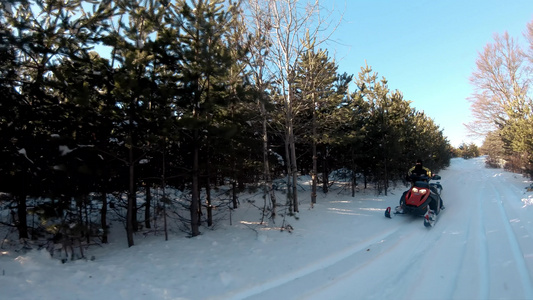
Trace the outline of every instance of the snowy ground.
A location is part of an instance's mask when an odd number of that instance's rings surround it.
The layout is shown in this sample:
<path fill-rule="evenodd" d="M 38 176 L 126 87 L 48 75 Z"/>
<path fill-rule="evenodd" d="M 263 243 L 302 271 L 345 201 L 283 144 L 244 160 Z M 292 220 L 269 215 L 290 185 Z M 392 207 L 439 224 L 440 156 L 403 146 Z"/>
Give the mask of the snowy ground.
<path fill-rule="evenodd" d="M 260 219 L 257 210 L 245 204 L 232 216 L 233 225 L 226 224 L 215 231 L 204 230 L 201 236 L 191 239 L 173 236 L 165 242 L 162 236 L 136 237 L 136 245 L 128 249 L 123 235 L 103 248 L 90 248 L 89 253 L 95 260 L 80 260 L 62 264 L 44 251 L 32 251 L 23 255 L 0 249 L 0 299 L 7 299 L 255 299 L 533 299 L 533 193 L 524 189 L 532 183 L 517 175 L 484 167 L 483 158 L 468 160 L 454 159 L 449 169 L 441 171 L 445 208 L 434 228 L 424 228 L 422 219 L 402 215 L 387 220 L 382 213 L 387 206 L 396 206 L 402 187 L 385 196 L 376 196 L 373 191 L 360 191 L 354 199 L 345 192 L 335 191 L 326 196 L 320 195 L 316 206 L 310 210 L 307 193 L 301 193 L 300 220 L 288 219 L 294 229 L 291 233 L 279 231 L 277 223 L 266 227 L 252 227 Z"/>

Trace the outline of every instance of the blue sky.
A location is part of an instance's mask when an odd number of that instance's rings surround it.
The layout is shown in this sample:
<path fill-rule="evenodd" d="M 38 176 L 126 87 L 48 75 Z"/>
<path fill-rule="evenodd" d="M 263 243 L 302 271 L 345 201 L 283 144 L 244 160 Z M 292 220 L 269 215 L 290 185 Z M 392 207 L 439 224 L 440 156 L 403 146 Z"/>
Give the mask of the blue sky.
<path fill-rule="evenodd" d="M 520 42 L 525 43 L 523 36 L 527 23 L 533 20 L 533 0 L 518 0 L 500 1 L 488 0 L 408 1 L 356 0 L 321 0 L 322 7 L 330 9 L 334 6 L 336 11 L 331 19 L 339 19 L 339 11 L 344 11 L 344 18 L 332 38 L 336 42 L 327 44 L 330 55 L 335 57 L 339 65 L 339 71 L 357 75 L 366 61 L 380 77 L 386 77 L 391 90 L 401 90 L 405 99 L 413 102 L 411 106 L 426 113 L 444 132 L 451 144 L 456 147 L 463 142 L 481 144 L 481 140 L 477 140 L 470 136 L 463 124 L 471 121 L 469 98 L 474 91 L 468 79 L 475 69 L 476 60 L 486 44 L 493 42 L 493 34 L 507 32 Z"/>

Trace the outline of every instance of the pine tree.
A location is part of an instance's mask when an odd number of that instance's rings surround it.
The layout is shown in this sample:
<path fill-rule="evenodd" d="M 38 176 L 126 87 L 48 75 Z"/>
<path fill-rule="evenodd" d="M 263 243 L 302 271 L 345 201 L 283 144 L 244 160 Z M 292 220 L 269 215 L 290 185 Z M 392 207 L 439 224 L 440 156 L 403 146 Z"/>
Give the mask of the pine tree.
<path fill-rule="evenodd" d="M 221 79 L 226 78 L 234 62 L 230 49 L 233 46 L 228 44 L 228 34 L 238 14 L 232 5 L 226 10 L 224 5 L 225 1 L 221 0 L 209 1 L 200 0 L 191 2 L 181 0 L 176 2 L 175 6 L 183 17 L 183 23 L 181 29 L 180 41 L 183 53 L 182 75 L 183 93 L 179 105 L 184 110 L 180 122 L 191 132 L 192 158 L 192 170 L 191 203 L 190 210 L 192 235 L 196 236 L 200 234 L 199 228 L 200 220 L 200 161 L 201 150 L 206 140 L 204 132 L 212 121 L 211 117 L 216 111 L 218 106 L 226 106 L 229 98 L 223 95 L 227 92 L 227 83 Z"/>
<path fill-rule="evenodd" d="M 338 78 L 336 64 L 330 60 L 326 50 L 314 50 L 314 43 L 308 35 L 306 42 L 307 52 L 300 57 L 297 71 L 296 88 L 299 92 L 298 96 L 302 98 L 302 102 L 306 107 L 304 115 L 304 122 L 309 123 L 309 126 L 302 125 L 304 133 L 304 140 L 309 141 L 311 145 L 312 161 L 312 172 L 311 170 L 312 183 L 311 204 L 316 203 L 317 184 L 318 180 L 318 159 L 317 144 L 327 145 L 333 143 L 332 134 L 337 123 L 335 116 L 343 96 L 335 92 L 335 84 Z M 323 181 L 327 188 L 327 178 L 329 173 L 325 169 L 323 175 Z M 325 153 L 321 153 L 325 161 Z"/>
<path fill-rule="evenodd" d="M 378 81 L 378 75 L 369 66 L 361 68 L 357 82 L 358 90 L 355 96 L 367 101 L 369 106 L 368 117 L 364 128 L 366 135 L 364 142 L 363 151 L 370 154 L 362 163 L 365 169 L 378 178 L 378 188 L 386 193 L 390 181 L 400 179 L 411 164 L 418 158 L 423 159 L 429 168 L 441 168 L 449 163 L 449 143 L 443 136 L 442 132 L 434 122 L 423 113 L 410 108 L 410 103 L 404 100 L 401 92 L 397 91 L 391 92 L 388 88 L 385 77 Z"/>
<path fill-rule="evenodd" d="M 5 86 L 9 96 L 6 100 L 13 100 L 12 107 L 16 115 L 8 118 L 15 117 L 13 121 L 9 121 L 5 132 L 11 134 L 10 141 L 19 154 L 23 153 L 21 169 L 11 171 L 15 177 L 20 176 L 15 185 L 15 192 L 18 204 L 19 232 L 21 238 L 27 238 L 26 209 L 26 196 L 35 193 L 42 193 L 43 187 L 39 187 L 46 178 L 41 172 L 48 169 L 52 164 L 49 145 L 49 140 L 52 135 L 60 134 L 65 125 L 63 121 L 67 112 L 62 104 L 59 94 L 49 92 L 54 88 L 52 79 L 55 67 L 62 58 L 70 55 L 75 47 L 83 48 L 74 44 L 81 44 L 82 39 L 76 35 L 76 28 L 70 19 L 79 12 L 80 1 L 55 2 L 41 1 L 25 1 L 18 3 L 3 2 L 2 25 L 2 43 L 7 43 L 8 47 L 2 47 L 13 61 L 16 72 L 8 72 L 9 85 Z"/>
<path fill-rule="evenodd" d="M 166 106 L 157 102 L 163 101 L 159 94 L 156 82 L 157 78 L 154 73 L 156 61 L 154 57 L 157 52 L 156 46 L 161 45 L 153 41 L 154 36 L 161 26 L 164 13 L 166 9 L 159 1 L 145 0 L 137 1 L 115 1 L 116 12 L 110 16 L 110 24 L 105 34 L 100 35 L 100 40 L 107 46 L 111 48 L 110 72 L 108 88 L 104 90 L 110 113 L 108 116 L 113 125 L 112 131 L 105 135 L 107 142 L 99 149 L 106 155 L 123 163 L 123 168 L 127 169 L 128 195 L 126 214 L 126 223 L 128 246 L 134 245 L 133 232 L 138 230 L 136 193 L 140 176 L 136 172 L 140 161 L 152 151 L 157 150 L 161 126 L 157 119 L 167 110 L 157 111 L 151 108 Z"/>

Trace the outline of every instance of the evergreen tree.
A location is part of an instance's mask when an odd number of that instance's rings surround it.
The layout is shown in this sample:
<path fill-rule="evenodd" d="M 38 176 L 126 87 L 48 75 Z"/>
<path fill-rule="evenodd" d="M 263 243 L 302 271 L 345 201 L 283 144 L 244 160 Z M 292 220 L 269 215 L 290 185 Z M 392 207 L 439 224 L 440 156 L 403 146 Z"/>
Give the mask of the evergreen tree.
<path fill-rule="evenodd" d="M 191 228 L 193 236 L 199 235 L 200 213 L 200 160 L 201 150 L 206 141 L 205 131 L 212 122 L 212 117 L 219 105 L 223 107 L 228 104 L 227 85 L 222 79 L 226 77 L 234 62 L 230 49 L 233 46 L 228 43 L 228 35 L 231 27 L 235 25 L 237 14 L 236 7 L 232 5 L 226 9 L 224 0 L 207 1 L 201 0 L 193 1 L 191 6 L 188 1 L 176 1 L 176 7 L 183 17 L 183 23 L 180 29 L 180 41 L 183 53 L 181 85 L 184 91 L 178 105 L 183 109 L 180 123 L 190 130 L 190 142 L 192 146 L 192 166 L 191 170 L 192 178 L 190 215 L 191 213 Z"/>
<path fill-rule="evenodd" d="M 355 192 L 357 173 L 361 173 L 365 175 L 365 180 L 370 171 L 370 166 L 367 158 L 369 153 L 365 151 L 367 131 L 366 127 L 369 117 L 369 103 L 365 101 L 358 91 L 350 94 L 344 99 L 342 104 L 339 108 L 339 115 L 343 121 L 335 131 L 335 135 L 339 141 L 338 145 L 332 149 L 330 156 L 337 157 L 343 166 L 350 170 L 351 180 L 352 197 L 355 196 Z"/>
<path fill-rule="evenodd" d="M 357 81 L 358 90 L 356 96 L 368 102 L 369 107 L 367 120 L 365 124 L 366 137 L 363 141 L 363 151 L 371 155 L 365 157 L 365 169 L 377 179 L 378 185 L 386 194 L 390 180 L 400 179 L 410 165 L 418 158 L 423 159 L 428 167 L 438 169 L 446 166 L 449 162 L 449 144 L 438 127 L 434 122 L 423 113 L 410 108 L 410 103 L 404 100 L 400 91 L 390 92 L 387 86 L 387 81 L 383 78 L 379 83 L 377 73 L 373 73 L 371 68 L 367 66 L 362 68 Z"/>
<path fill-rule="evenodd" d="M 26 218 L 26 196 L 43 192 L 42 181 L 47 179 L 45 173 L 52 164 L 49 140 L 52 135 L 61 134 L 65 125 L 64 120 L 67 113 L 58 94 L 49 92 L 53 87 L 53 76 L 55 67 L 62 58 L 71 54 L 76 47 L 83 49 L 83 39 L 77 35 L 78 29 L 71 21 L 72 17 L 79 13 L 80 1 L 54 2 L 44 1 L 24 2 L 14 3 L 4 2 L 2 16 L 2 48 L 13 61 L 12 66 L 16 66 L 16 72 L 1 73 L 8 75 L 9 81 L 3 86 L 8 94 L 5 104 L 11 104 L 15 115 L 6 116 L 5 133 L 10 135 L 10 143 L 1 143 L 21 154 L 21 166 L 8 172 L 15 177 L 13 188 L 18 203 L 19 233 L 22 238 L 27 238 Z"/>
<path fill-rule="evenodd" d="M 343 98 L 344 89 L 336 89 L 338 81 L 337 68 L 336 64 L 330 60 L 326 50 L 314 50 L 314 43 L 308 36 L 305 44 L 309 51 L 300 57 L 297 72 L 296 86 L 298 94 L 306 108 L 298 119 L 303 119 L 303 123 L 307 124 L 297 126 L 303 129 L 303 140 L 309 142 L 311 147 L 311 154 L 312 166 L 311 170 L 312 183 L 311 204 L 316 203 L 316 198 L 318 178 L 318 155 L 317 148 L 320 143 L 324 148 L 335 142 L 333 134 L 339 123 L 338 117 L 339 107 Z M 327 188 L 328 184 L 327 179 L 329 173 L 326 167 L 323 171 L 324 192 L 327 192 Z M 323 165 L 326 166 L 326 151 L 322 151 L 322 155 Z M 350 80 L 347 80 L 341 84 L 345 87 Z"/>
<path fill-rule="evenodd" d="M 487 156 L 485 161 L 487 166 L 494 168 L 503 167 L 503 162 L 505 159 L 506 155 L 503 142 L 499 135 L 498 130 L 493 132 L 489 132 L 484 140 L 480 150 L 482 154 Z"/>
<path fill-rule="evenodd" d="M 383 190 L 387 194 L 389 173 L 388 165 L 390 161 L 392 149 L 390 143 L 392 142 L 391 138 L 393 133 L 388 118 L 388 107 L 390 103 L 389 91 L 385 77 L 378 81 L 378 74 L 372 71 L 372 69 L 368 66 L 362 67 L 357 80 L 360 96 L 369 103 L 369 118 L 366 125 L 367 131 L 367 151 L 373 154 L 369 159 L 375 167 L 373 167 L 373 174 L 377 177 L 378 190 Z"/>

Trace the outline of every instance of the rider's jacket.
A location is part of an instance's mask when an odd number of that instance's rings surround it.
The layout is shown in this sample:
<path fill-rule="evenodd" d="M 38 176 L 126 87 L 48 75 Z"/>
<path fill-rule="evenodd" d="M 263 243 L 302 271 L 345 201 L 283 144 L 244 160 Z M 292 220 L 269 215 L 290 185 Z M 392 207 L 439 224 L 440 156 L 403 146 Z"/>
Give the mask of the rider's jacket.
<path fill-rule="evenodd" d="M 408 174 L 409 175 L 415 174 L 420 176 L 421 175 L 426 175 L 429 177 L 431 177 L 431 170 L 426 167 L 425 167 L 418 165 L 416 165 L 409 169 Z"/>

